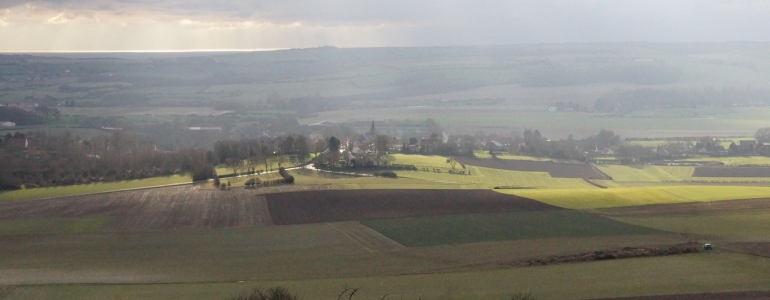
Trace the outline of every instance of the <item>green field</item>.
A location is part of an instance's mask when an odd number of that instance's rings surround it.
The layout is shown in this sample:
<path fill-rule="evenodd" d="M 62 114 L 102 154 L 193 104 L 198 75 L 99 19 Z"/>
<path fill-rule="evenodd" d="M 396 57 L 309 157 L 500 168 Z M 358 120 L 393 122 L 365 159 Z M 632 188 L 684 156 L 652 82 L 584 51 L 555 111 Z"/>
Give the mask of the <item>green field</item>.
<path fill-rule="evenodd" d="M 0 193 L 0 202 L 27 200 L 54 197 L 78 195 L 128 189 L 148 187 L 181 183 L 189 183 L 193 179 L 188 175 L 173 175 L 173 176 L 142 179 L 126 181 L 97 183 L 78 185 L 27 189 L 5 192 Z"/>
<path fill-rule="evenodd" d="M 713 239 L 733 241 L 766 241 L 770 240 L 770 210 L 746 210 L 740 211 L 714 212 L 695 214 L 681 214 L 665 216 L 621 217 L 615 218 L 621 221 L 651 228 L 656 228 L 662 230 L 694 234 Z"/>
<path fill-rule="evenodd" d="M 630 225 L 618 222 L 585 212 L 564 210 L 563 211 L 525 212 L 494 214 L 443 216 L 398 219 L 389 219 L 365 221 L 363 224 L 404 245 L 411 247 L 507 240 L 565 237 L 581 237 L 619 235 L 654 234 L 662 232 L 637 226 Z"/>
<path fill-rule="evenodd" d="M 770 197 L 770 187 L 709 186 L 661 186 L 657 187 L 638 187 L 603 189 L 567 189 L 535 190 L 494 190 L 500 192 L 537 200 L 553 205 L 573 209 L 590 209 L 657 204 L 663 204 L 725 200 L 760 198 Z"/>
<path fill-rule="evenodd" d="M 102 232 L 104 228 L 111 220 L 107 217 L 88 217 L 86 218 L 60 219 L 45 219 L 41 220 L 37 219 L 10 220 L 0 221 L 0 236 L 9 235 L 26 235 L 31 234 L 35 235 L 42 234 L 66 234 L 95 233 Z"/>
<path fill-rule="evenodd" d="M 519 268 L 485 271 L 396 276 L 374 276 L 350 278 L 306 280 L 296 281 L 255 281 L 239 283 L 168 284 L 150 285 L 40 285 L 19 287 L 7 300 L 28 299 L 142 299 L 225 299 L 250 290 L 254 287 L 285 286 L 304 299 L 333 299 L 346 287 L 362 287 L 354 299 L 380 299 L 387 294 L 386 299 L 424 299 L 428 300 L 453 299 L 506 300 L 516 291 L 530 291 L 538 299 L 584 299 L 610 297 L 766 289 L 770 284 L 770 259 L 738 254 L 694 254 L 680 256 L 604 261 L 600 262 L 568 264 L 529 268 Z"/>

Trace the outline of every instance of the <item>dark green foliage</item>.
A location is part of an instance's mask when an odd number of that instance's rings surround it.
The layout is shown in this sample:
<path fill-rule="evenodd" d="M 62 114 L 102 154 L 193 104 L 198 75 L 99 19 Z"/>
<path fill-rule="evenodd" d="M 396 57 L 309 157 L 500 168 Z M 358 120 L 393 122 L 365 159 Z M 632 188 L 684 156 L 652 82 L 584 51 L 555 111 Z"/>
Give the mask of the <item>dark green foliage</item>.
<path fill-rule="evenodd" d="M 373 175 L 378 177 L 393 178 L 398 178 L 398 174 L 392 171 L 383 171 L 381 172 L 374 172 Z"/>
<path fill-rule="evenodd" d="M 338 151 L 340 148 L 340 140 L 333 136 L 329 138 L 328 146 L 331 151 Z"/>
<path fill-rule="evenodd" d="M 279 286 L 270 288 L 264 291 L 258 288 L 254 288 L 249 294 L 236 296 L 228 299 L 230 300 L 299 300 L 300 298 L 295 295 L 293 295 L 285 288 Z"/>
<path fill-rule="evenodd" d="M 770 127 L 765 127 L 767 128 L 762 128 L 758 130 L 755 134 L 755 139 L 759 142 L 766 143 L 770 142 Z"/>

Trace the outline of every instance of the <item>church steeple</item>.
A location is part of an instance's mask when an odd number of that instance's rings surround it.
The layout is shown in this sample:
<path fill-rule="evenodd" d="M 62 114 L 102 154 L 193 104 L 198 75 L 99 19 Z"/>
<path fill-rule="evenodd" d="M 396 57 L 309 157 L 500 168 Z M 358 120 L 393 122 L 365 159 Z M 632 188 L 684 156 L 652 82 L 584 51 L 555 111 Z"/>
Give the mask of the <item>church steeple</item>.
<path fill-rule="evenodd" d="M 372 123 L 370 131 L 371 133 L 375 133 L 375 128 L 374 121 L 372 121 Z"/>

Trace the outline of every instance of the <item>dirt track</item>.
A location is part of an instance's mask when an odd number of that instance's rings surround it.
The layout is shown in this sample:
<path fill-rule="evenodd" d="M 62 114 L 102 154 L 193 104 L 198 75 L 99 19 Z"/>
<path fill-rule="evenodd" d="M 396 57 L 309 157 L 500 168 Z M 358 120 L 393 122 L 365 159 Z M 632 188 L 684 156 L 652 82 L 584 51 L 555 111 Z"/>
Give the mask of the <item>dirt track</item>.
<path fill-rule="evenodd" d="M 770 199 L 749 199 L 745 200 L 730 200 L 706 202 L 671 204 L 658 204 L 638 206 L 614 208 L 596 210 L 602 214 L 610 216 L 654 215 L 683 213 L 710 212 L 734 210 L 761 209 L 770 209 Z"/>
<path fill-rule="evenodd" d="M 714 293 L 692 294 L 668 295 L 637 297 L 613 298 L 594 299 L 597 300 L 765 300 L 770 299 L 770 291 L 745 291 L 743 292 L 734 292 Z"/>

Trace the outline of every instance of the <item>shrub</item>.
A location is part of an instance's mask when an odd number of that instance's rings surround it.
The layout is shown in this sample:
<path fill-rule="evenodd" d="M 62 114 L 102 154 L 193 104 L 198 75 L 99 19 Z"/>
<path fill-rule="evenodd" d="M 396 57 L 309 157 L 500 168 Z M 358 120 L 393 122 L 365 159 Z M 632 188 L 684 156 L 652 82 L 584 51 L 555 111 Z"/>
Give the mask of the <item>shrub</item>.
<path fill-rule="evenodd" d="M 398 178 L 398 174 L 392 171 L 383 171 L 381 172 L 374 172 L 374 176 L 382 177 L 387 178 Z"/>
<path fill-rule="evenodd" d="M 297 296 L 293 295 L 286 289 L 282 287 L 273 287 L 265 291 L 258 288 L 254 288 L 249 294 L 245 295 L 240 295 L 229 299 L 232 300 L 300 300 Z"/>

